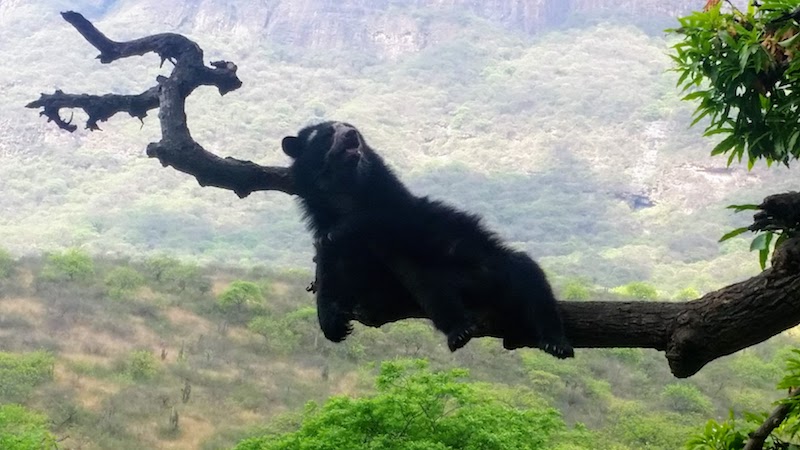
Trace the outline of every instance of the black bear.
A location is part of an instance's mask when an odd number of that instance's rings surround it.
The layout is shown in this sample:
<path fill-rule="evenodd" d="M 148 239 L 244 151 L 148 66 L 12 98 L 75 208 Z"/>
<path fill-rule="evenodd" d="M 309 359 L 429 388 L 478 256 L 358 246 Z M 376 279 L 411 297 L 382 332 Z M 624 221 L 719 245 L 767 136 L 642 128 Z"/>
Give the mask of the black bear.
<path fill-rule="evenodd" d="M 509 248 L 480 224 L 479 218 L 442 203 L 413 195 L 367 144 L 359 131 L 348 123 L 327 122 L 303 128 L 296 136 L 286 136 L 282 143 L 283 151 L 293 159 L 291 171 L 302 206 L 314 235 L 317 249 L 317 303 L 320 325 L 326 338 L 339 342 L 350 333 L 350 321 L 357 317 L 359 308 L 398 308 L 414 301 L 447 337 L 450 349 L 454 351 L 469 342 L 474 328 L 465 311 L 474 308 L 489 308 L 497 312 L 507 325 L 503 343 L 506 348 L 537 347 L 559 358 L 573 357 L 574 353 L 564 334 L 557 303 L 541 268 L 527 255 Z"/>

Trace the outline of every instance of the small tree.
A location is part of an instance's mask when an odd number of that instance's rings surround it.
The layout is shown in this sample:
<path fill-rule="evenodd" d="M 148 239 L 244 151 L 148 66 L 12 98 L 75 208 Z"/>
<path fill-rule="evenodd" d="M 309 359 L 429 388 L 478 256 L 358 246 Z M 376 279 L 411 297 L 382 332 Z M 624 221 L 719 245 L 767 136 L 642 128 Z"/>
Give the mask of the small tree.
<path fill-rule="evenodd" d="M 694 385 L 679 383 L 673 383 L 665 386 L 662 391 L 661 396 L 667 407 L 676 412 L 683 413 L 700 413 L 707 414 L 711 412 L 713 408 L 710 400 L 698 389 Z"/>
<path fill-rule="evenodd" d="M 46 262 L 41 274 L 42 278 L 49 281 L 68 281 L 87 282 L 94 274 L 94 264 L 90 256 L 84 252 L 78 249 L 70 249 L 60 253 L 55 253 L 48 255 Z"/>
<path fill-rule="evenodd" d="M 246 281 L 238 280 L 231 283 L 218 297 L 218 303 L 221 308 L 226 311 L 234 310 L 238 313 L 243 312 L 248 306 L 263 303 L 264 297 L 261 289 L 257 284 Z"/>
<path fill-rule="evenodd" d="M 580 301 L 589 299 L 591 294 L 590 288 L 586 282 L 580 279 L 576 279 L 572 278 L 566 283 L 562 291 L 562 298 L 566 300 L 575 300 Z"/>
<path fill-rule="evenodd" d="M 157 256 L 144 261 L 142 267 L 143 272 L 146 277 L 167 290 L 178 293 L 184 293 L 188 291 L 194 291 L 202 293 L 208 292 L 211 287 L 210 281 L 203 275 L 202 271 L 198 266 L 180 261 L 178 259 L 167 256 Z"/>
<path fill-rule="evenodd" d="M 137 350 L 132 352 L 131 352 L 126 363 L 126 371 L 131 378 L 138 381 L 145 381 L 154 377 L 158 372 L 158 364 L 156 359 L 149 350 Z"/>
<path fill-rule="evenodd" d="M 0 352 L 0 403 L 11 402 L 21 402 L 25 400 L 35 386 L 52 380 L 54 359 L 52 354 L 42 351 L 37 351 L 23 354 Z"/>
<path fill-rule="evenodd" d="M 146 259 L 143 264 L 145 274 L 154 281 L 158 283 L 163 281 L 164 274 L 174 267 L 179 266 L 181 264 L 179 260 L 166 256 L 160 256 Z"/>
<path fill-rule="evenodd" d="M 48 429 L 48 419 L 44 416 L 30 411 L 20 405 L 14 404 L 0 405 L 0 449 L 15 450 L 48 450 L 57 448 L 55 436 Z"/>
<path fill-rule="evenodd" d="M 272 350 L 280 352 L 288 352 L 293 349 L 296 338 L 291 331 L 282 326 L 281 322 L 271 317 L 262 315 L 254 318 L 248 323 L 248 329 L 264 338 L 266 343 Z"/>
<path fill-rule="evenodd" d="M 145 282 L 144 277 L 137 271 L 129 267 L 116 267 L 106 276 L 105 283 L 109 296 L 115 299 L 121 299 L 131 297 Z"/>

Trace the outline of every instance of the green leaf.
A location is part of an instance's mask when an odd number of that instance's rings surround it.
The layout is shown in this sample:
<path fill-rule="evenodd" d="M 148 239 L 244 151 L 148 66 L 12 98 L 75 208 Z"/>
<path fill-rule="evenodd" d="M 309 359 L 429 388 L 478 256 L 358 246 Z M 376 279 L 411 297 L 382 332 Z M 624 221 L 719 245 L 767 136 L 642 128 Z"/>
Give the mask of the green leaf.
<path fill-rule="evenodd" d="M 690 127 L 695 125 L 713 110 L 709 109 L 705 109 L 690 123 Z"/>
<path fill-rule="evenodd" d="M 753 204 L 742 204 L 740 205 L 729 205 L 725 208 L 728 209 L 734 209 L 736 213 L 737 212 L 740 212 L 746 210 L 756 210 L 760 209 L 759 205 Z"/>
<path fill-rule="evenodd" d="M 788 151 L 793 151 L 797 142 L 798 138 L 799 136 L 800 138 L 800 131 L 797 131 L 793 132 L 790 138 L 789 142 L 787 146 Z"/>
<path fill-rule="evenodd" d="M 743 51 L 742 51 L 739 57 L 739 74 L 743 73 L 746 67 L 750 57 L 752 53 L 751 52 L 750 48 L 747 48 Z"/>
<path fill-rule="evenodd" d="M 720 128 L 711 129 L 709 130 L 704 132 L 703 136 L 707 137 L 710 136 L 718 134 L 727 133 L 732 133 L 735 131 L 731 128 L 727 127 L 722 127 Z"/>
<path fill-rule="evenodd" d="M 685 101 L 692 100 L 697 98 L 701 98 L 709 96 L 707 91 L 696 91 L 691 93 L 684 96 L 681 100 Z"/>
<path fill-rule="evenodd" d="M 765 270 L 766 266 L 766 262 L 768 258 L 769 252 L 769 248 L 766 248 L 759 251 L 759 259 L 760 267 L 762 271 Z"/>
<path fill-rule="evenodd" d="M 767 248 L 768 241 L 767 240 L 767 233 L 759 235 L 755 237 L 751 243 L 750 247 L 750 251 L 761 250 Z"/>
<path fill-rule="evenodd" d="M 738 136 L 734 134 L 734 135 L 729 136 L 715 146 L 711 153 L 712 156 L 724 153 L 728 151 L 736 145 L 738 140 Z"/>
<path fill-rule="evenodd" d="M 765 241 L 764 248 L 759 251 L 759 260 L 761 269 L 765 270 L 766 266 L 766 262 L 769 255 L 770 249 L 770 244 L 775 233 L 768 231 L 763 235 L 766 236 Z"/>
<path fill-rule="evenodd" d="M 741 227 L 743 228 L 738 228 L 727 233 L 720 238 L 718 242 L 723 242 L 739 235 L 747 231 L 749 231 L 749 227 Z"/>

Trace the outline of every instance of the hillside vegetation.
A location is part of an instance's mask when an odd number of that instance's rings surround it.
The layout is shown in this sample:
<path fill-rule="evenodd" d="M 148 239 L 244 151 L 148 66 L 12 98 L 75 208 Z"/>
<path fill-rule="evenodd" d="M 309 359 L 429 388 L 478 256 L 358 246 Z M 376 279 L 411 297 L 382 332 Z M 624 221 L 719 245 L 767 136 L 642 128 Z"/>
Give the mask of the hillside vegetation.
<path fill-rule="evenodd" d="M 782 394 L 774 389 L 785 359 L 797 342 L 791 333 L 713 363 L 689 380 L 674 380 L 661 353 L 642 350 L 581 350 L 576 360 L 560 361 L 536 350 L 505 351 L 496 339 L 480 339 L 451 355 L 442 336 L 423 321 L 407 321 L 376 329 L 360 327 L 342 344 L 331 344 L 320 335 L 310 295 L 304 291 L 310 273 L 216 268 L 207 271 L 165 256 L 134 262 L 93 260 L 84 253 L 74 250 L 21 261 L 5 258 L 7 270 L 0 282 L 0 404 L 17 403 L 47 417 L 50 432 L 62 441 L 59 448 L 120 449 L 162 448 L 203 449 L 230 448 L 243 438 L 296 430 L 306 402 L 321 403 L 331 395 L 372 396 L 379 361 L 400 358 L 426 358 L 434 371 L 469 368 L 468 383 L 477 383 L 474 393 L 521 405 L 546 428 L 560 443 L 573 442 L 571 449 L 676 449 L 709 417 L 725 418 L 730 407 L 737 411 L 764 409 Z M 389 395 L 385 382 L 377 391 Z"/>

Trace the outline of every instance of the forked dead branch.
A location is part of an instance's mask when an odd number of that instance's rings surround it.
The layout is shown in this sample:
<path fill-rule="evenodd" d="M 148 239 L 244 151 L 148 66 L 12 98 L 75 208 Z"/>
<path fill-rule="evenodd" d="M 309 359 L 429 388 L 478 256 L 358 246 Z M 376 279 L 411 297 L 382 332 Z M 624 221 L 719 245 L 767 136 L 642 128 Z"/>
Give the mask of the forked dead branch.
<path fill-rule="evenodd" d="M 568 338 L 575 347 L 590 348 L 617 347 L 650 348 L 664 351 L 673 374 L 678 377 L 690 377 L 709 362 L 765 340 L 800 323 L 800 239 L 788 239 L 774 254 L 773 267 L 750 279 L 721 289 L 689 302 L 560 302 Z M 99 131 L 98 124 L 118 113 L 125 112 L 141 120 L 153 109 L 158 108 L 162 139 L 147 146 L 147 155 L 194 177 L 201 186 L 211 186 L 232 190 L 242 199 L 254 191 L 273 190 L 294 194 L 294 185 L 287 168 L 266 166 L 229 157 L 222 158 L 206 150 L 192 139 L 186 122 L 185 99 L 199 86 L 215 86 L 222 95 L 240 87 L 236 64 L 226 61 L 217 61 L 204 65 L 202 50 L 196 43 L 179 34 L 165 33 L 125 42 L 111 41 L 81 15 L 73 11 L 61 14 L 88 42 L 100 51 L 99 61 L 106 64 L 121 58 L 153 52 L 174 66 L 169 77 L 158 77 L 156 85 L 137 95 L 102 95 L 68 94 L 58 90 L 51 94 L 45 94 L 26 106 L 41 109 L 41 114 L 61 128 L 73 132 L 77 126 L 61 118 L 61 109 L 82 109 L 89 117 L 86 128 Z M 763 229 L 775 223 L 797 225 L 800 208 L 800 194 L 789 193 L 768 197 L 761 205 L 753 229 Z M 424 317 L 423 311 L 410 305 L 363 313 L 356 319 L 367 325 L 376 326 L 410 317 Z M 504 335 L 491 311 L 471 311 L 472 319 L 479 327 L 474 336 L 500 336 Z"/>

